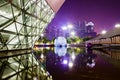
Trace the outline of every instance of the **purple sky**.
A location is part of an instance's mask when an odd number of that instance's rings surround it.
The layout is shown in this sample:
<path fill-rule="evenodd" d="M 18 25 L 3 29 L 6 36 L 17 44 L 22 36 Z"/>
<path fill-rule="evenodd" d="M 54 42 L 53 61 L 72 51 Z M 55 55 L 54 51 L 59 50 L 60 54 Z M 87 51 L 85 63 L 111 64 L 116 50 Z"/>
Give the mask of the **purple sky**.
<path fill-rule="evenodd" d="M 61 8 L 58 12 L 55 17 L 49 25 L 49 27 L 51 26 L 55 26 L 60 27 L 64 25 L 65 24 L 70 23 L 74 23 L 78 21 L 88 21 L 86 22 L 92 21 L 95 25 L 95 32 L 96 30 L 99 34 L 103 29 L 108 30 L 113 29 L 115 24 L 118 23 L 120 23 L 120 0 L 66 0 L 62 7 Z"/>

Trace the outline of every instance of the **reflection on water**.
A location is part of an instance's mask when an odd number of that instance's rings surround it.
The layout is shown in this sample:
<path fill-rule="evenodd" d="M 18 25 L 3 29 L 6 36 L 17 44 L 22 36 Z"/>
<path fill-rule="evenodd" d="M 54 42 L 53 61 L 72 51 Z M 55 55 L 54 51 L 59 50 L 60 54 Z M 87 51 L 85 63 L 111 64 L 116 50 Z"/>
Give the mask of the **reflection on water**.
<path fill-rule="evenodd" d="M 109 49 L 105 49 L 101 50 L 93 51 L 98 54 L 97 55 L 101 56 L 103 58 L 108 62 L 116 67 L 120 69 L 120 50 L 116 49 L 112 49 L 108 50 Z"/>
<path fill-rule="evenodd" d="M 67 48 L 63 46 L 63 47 L 56 46 L 58 47 L 54 47 L 54 53 L 57 54 L 59 55 L 57 56 L 65 56 L 65 55 L 67 52 Z"/>
<path fill-rule="evenodd" d="M 85 79 L 92 80 L 117 80 L 119 78 L 120 70 L 120 51 L 118 50 L 103 50 L 101 51 L 89 49 L 79 48 L 73 48 L 75 47 L 69 48 L 67 49 L 66 47 L 62 48 L 56 48 L 55 46 L 54 50 L 52 47 L 50 50 L 45 49 L 39 50 L 36 54 L 36 56 L 40 61 L 43 65 L 44 68 L 52 75 L 53 79 L 54 80 L 87 80 Z"/>
<path fill-rule="evenodd" d="M 120 60 L 120 50 L 112 49 L 110 50 L 103 50 L 104 52 L 110 56 L 110 58 Z"/>
<path fill-rule="evenodd" d="M 95 59 L 97 55 L 95 53 L 94 55 L 92 49 L 87 49 L 86 52 L 87 56 L 87 60 L 86 65 L 92 68 L 95 66 Z"/>

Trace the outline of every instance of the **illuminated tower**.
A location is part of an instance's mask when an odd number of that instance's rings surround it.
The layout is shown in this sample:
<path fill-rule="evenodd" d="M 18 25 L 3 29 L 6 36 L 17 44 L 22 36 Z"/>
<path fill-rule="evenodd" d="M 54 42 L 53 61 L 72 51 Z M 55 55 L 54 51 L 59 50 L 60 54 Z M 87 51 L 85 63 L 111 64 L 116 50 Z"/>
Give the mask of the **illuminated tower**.
<path fill-rule="evenodd" d="M 89 33 L 94 32 L 94 24 L 92 22 L 88 22 L 86 25 L 86 32 Z"/>

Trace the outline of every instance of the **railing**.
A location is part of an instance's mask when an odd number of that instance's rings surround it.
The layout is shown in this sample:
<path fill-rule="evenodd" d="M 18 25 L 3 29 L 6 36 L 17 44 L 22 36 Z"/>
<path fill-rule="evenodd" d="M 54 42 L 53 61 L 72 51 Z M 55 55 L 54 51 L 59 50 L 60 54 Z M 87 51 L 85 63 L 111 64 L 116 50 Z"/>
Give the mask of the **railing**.
<path fill-rule="evenodd" d="M 118 36 L 114 36 L 107 38 L 99 39 L 95 39 L 87 41 L 89 43 L 91 43 L 95 45 L 101 44 L 101 45 L 109 47 L 120 47 L 120 35 L 116 35 Z"/>

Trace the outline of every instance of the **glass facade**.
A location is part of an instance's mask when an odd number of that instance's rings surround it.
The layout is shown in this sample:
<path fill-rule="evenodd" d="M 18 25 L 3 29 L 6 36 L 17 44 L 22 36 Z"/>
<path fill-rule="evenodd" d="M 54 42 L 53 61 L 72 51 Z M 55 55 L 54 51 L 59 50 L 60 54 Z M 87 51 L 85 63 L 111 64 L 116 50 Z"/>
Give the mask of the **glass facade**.
<path fill-rule="evenodd" d="M 49 3 L 45 0 L 0 0 L 0 80 L 52 80 L 52 76 L 49 75 L 49 74 L 44 68 L 38 59 L 33 54 L 32 48 L 34 45 L 34 43 L 44 31 L 44 30 L 50 22 L 54 16 L 56 12 L 50 7 Z"/>
<path fill-rule="evenodd" d="M 55 13 L 48 4 L 46 0 L 1 0 L 0 3 L 0 50 L 6 50 L 21 49 L 32 48 L 33 45 L 35 41 L 44 30 L 53 17 L 54 17 Z"/>

